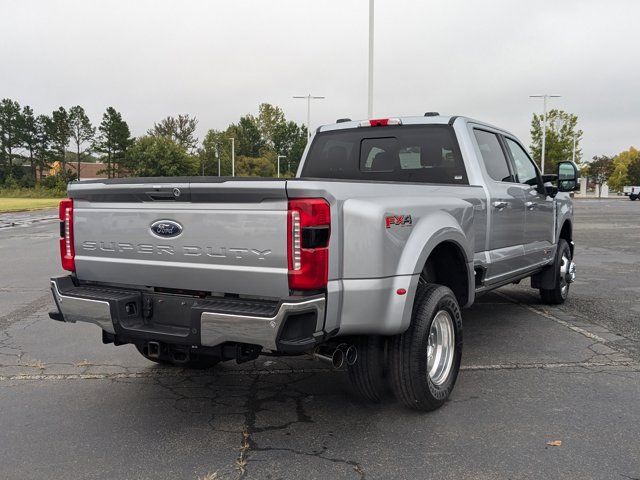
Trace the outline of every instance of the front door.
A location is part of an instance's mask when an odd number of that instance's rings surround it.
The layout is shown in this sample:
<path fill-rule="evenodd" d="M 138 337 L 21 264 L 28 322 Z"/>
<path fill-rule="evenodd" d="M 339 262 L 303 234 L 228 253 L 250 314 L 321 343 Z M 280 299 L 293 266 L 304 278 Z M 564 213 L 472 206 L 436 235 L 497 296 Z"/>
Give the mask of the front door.
<path fill-rule="evenodd" d="M 496 133 L 479 129 L 473 129 L 487 174 L 490 178 L 487 183 L 489 198 L 488 246 L 487 251 L 489 257 L 485 279 L 486 284 L 496 283 L 509 276 L 513 273 L 526 267 L 523 248 L 525 225 L 525 199 L 522 186 L 515 182 L 515 177 L 510 168 L 505 151 Z"/>
<path fill-rule="evenodd" d="M 512 138 L 504 137 L 507 150 L 510 155 L 517 181 L 523 190 L 525 210 L 524 251 L 527 266 L 533 266 L 545 263 L 552 258 L 554 251 L 554 200 L 546 194 L 539 171 L 522 146 Z"/>

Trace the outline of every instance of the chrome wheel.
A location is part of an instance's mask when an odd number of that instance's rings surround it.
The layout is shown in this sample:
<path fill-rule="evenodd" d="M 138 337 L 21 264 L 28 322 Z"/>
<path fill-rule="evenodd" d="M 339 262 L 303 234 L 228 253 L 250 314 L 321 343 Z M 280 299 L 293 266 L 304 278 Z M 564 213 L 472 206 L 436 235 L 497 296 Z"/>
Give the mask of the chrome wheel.
<path fill-rule="evenodd" d="M 575 278 L 575 265 L 564 253 L 561 258 L 560 271 L 560 282 L 561 294 L 563 298 L 566 298 L 569 288 L 569 284 L 573 282 Z"/>
<path fill-rule="evenodd" d="M 441 385 L 447 380 L 453 364 L 455 344 L 455 336 L 452 317 L 446 310 L 440 310 L 436 314 L 432 322 L 429 333 L 427 352 L 427 367 L 428 375 L 434 385 Z"/>

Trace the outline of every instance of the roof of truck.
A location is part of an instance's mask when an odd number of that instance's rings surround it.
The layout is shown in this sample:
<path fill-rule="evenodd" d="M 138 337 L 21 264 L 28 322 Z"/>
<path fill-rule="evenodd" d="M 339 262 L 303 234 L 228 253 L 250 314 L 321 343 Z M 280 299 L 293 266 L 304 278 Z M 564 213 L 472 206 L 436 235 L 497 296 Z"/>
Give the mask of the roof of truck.
<path fill-rule="evenodd" d="M 460 119 L 467 123 L 472 123 L 486 126 L 493 129 L 512 135 L 510 132 L 485 122 L 480 121 L 463 116 L 434 114 L 422 116 L 401 116 L 377 117 L 376 120 L 381 118 L 388 119 L 399 119 L 402 125 L 420 125 L 433 124 L 452 125 L 456 120 Z M 317 132 L 325 132 L 329 131 L 347 129 L 360 127 L 362 122 L 368 122 L 373 120 L 362 119 L 364 120 L 345 120 L 335 123 L 323 125 L 317 128 Z"/>

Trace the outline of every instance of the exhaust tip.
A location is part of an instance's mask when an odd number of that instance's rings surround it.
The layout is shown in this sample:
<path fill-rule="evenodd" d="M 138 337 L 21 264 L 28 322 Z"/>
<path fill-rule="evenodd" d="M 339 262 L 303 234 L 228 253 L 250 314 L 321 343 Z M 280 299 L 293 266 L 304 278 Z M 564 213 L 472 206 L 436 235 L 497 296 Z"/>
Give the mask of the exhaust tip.
<path fill-rule="evenodd" d="M 345 360 L 347 364 L 347 365 L 351 366 L 355 364 L 357 360 L 357 349 L 355 346 L 351 345 L 346 349 L 345 356 Z"/>
<path fill-rule="evenodd" d="M 344 352 L 340 349 L 336 349 L 333 353 L 332 358 L 332 362 L 333 368 L 338 369 L 340 369 L 343 365 L 345 360 L 345 356 Z"/>

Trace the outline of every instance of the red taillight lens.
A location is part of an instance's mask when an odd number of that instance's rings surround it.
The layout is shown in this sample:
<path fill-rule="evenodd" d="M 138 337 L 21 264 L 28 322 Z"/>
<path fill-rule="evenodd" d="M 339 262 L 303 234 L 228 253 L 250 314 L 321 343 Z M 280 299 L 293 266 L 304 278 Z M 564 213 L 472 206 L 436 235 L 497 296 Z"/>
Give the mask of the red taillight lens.
<path fill-rule="evenodd" d="M 59 208 L 60 230 L 60 238 L 59 242 L 62 268 L 69 271 L 75 271 L 75 254 L 73 228 L 73 199 L 65 199 L 60 202 Z"/>
<path fill-rule="evenodd" d="M 326 287 L 328 279 L 328 248 L 330 233 L 330 207 L 326 200 L 321 198 L 307 198 L 303 199 L 290 199 L 288 205 L 288 269 L 289 289 L 294 290 L 317 290 Z"/>

